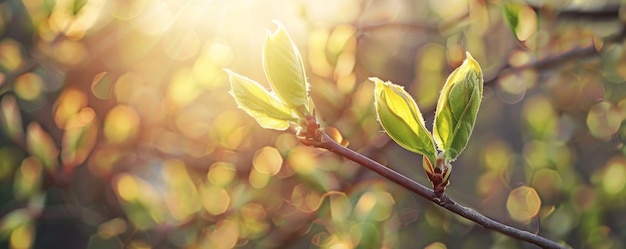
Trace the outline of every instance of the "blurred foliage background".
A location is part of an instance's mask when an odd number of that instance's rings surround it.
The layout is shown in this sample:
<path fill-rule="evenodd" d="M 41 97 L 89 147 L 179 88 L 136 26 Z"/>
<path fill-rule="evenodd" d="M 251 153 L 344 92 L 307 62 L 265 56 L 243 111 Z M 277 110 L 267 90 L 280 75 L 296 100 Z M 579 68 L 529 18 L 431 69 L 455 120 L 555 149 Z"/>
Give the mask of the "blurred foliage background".
<path fill-rule="evenodd" d="M 451 213 L 330 152 L 300 145 L 293 133 L 264 130 L 234 104 L 223 68 L 230 68 L 267 85 L 260 61 L 265 29 L 273 29 L 272 19 L 281 20 L 302 53 L 318 111 L 326 125 L 337 127 L 353 149 L 429 186 L 420 166 L 421 157 L 399 148 L 382 133 L 373 113 L 373 84 L 367 80 L 370 75 L 404 85 L 417 101 L 431 129 L 435 102 L 448 73 L 462 62 L 466 49 L 481 63 L 485 77 L 484 98 L 474 133 L 464 154 L 455 162 L 448 196 L 501 222 L 580 248 L 626 248 L 626 121 L 626 53 L 625 32 L 626 10 L 620 1 L 524 1 L 298 0 L 162 0 L 4 0 L 0 4 L 0 248 L 498 248 L 530 248 L 525 244 L 485 229 Z"/>

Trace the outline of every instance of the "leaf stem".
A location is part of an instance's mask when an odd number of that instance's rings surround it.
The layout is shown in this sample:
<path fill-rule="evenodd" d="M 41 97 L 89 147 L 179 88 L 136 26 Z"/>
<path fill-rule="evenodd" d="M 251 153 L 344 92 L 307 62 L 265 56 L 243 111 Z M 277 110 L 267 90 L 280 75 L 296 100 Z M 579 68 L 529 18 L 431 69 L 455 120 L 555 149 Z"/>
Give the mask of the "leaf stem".
<path fill-rule="evenodd" d="M 556 242 L 532 233 L 522 230 L 500 223 L 485 216 L 472 209 L 459 204 L 444 194 L 441 198 L 437 198 L 432 190 L 417 182 L 375 161 L 337 143 L 325 133 L 320 130 L 319 139 L 310 145 L 328 150 L 353 161 L 369 169 L 399 185 L 452 212 L 468 219 L 488 229 L 499 232 L 516 239 L 525 241 L 547 249 L 565 249 L 566 247 Z"/>

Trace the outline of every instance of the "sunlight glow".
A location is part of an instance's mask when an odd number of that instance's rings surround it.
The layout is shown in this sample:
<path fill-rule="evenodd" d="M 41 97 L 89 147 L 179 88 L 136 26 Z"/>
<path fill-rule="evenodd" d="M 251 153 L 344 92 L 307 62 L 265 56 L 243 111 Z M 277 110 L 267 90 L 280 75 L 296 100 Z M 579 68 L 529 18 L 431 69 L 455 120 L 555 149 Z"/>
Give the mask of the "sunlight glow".
<path fill-rule="evenodd" d="M 604 191 L 608 194 L 612 195 L 616 195 L 624 190 L 626 183 L 626 160 L 622 157 L 615 157 L 609 160 L 605 166 L 602 178 L 602 187 Z"/>
<path fill-rule="evenodd" d="M 42 78 L 38 75 L 34 73 L 26 73 L 17 78 L 15 82 L 15 93 L 20 97 L 25 100 L 33 101 L 39 97 L 42 93 L 44 85 Z"/>
<path fill-rule="evenodd" d="M 363 217 L 367 215 L 375 207 L 376 203 L 376 197 L 373 193 L 367 192 L 361 196 L 356 204 L 355 211 L 358 216 Z"/>
<path fill-rule="evenodd" d="M 138 198 L 139 192 L 139 187 L 135 180 L 132 176 L 127 174 L 122 174 L 124 175 L 119 176 L 117 181 L 117 185 L 118 193 L 121 198 L 126 201 L 132 201 Z"/>
<path fill-rule="evenodd" d="M 352 206 L 345 193 L 341 192 L 328 192 L 325 196 L 329 199 L 330 211 L 332 220 L 337 221 L 344 221 L 349 217 L 352 212 Z"/>
<path fill-rule="evenodd" d="M 196 212 L 201 209 L 200 197 L 196 186 L 190 176 L 183 161 L 175 159 L 171 159 L 164 162 L 162 174 L 168 189 L 164 201 L 172 217 L 178 221 L 183 221 Z"/>
<path fill-rule="evenodd" d="M 319 192 L 315 191 L 314 189 L 310 189 L 304 184 L 300 184 L 295 186 L 292 191 L 290 203 L 296 207 L 300 211 L 305 213 L 309 213 L 313 212 L 319 208 L 321 204 L 322 198 Z"/>
<path fill-rule="evenodd" d="M 20 44 L 15 41 L 11 39 L 3 39 L 0 43 L 0 65 L 8 71 L 14 71 L 24 63 L 20 49 L 21 49 Z"/>
<path fill-rule="evenodd" d="M 226 162 L 217 162 L 210 166 L 210 169 L 207 175 L 208 181 L 212 184 L 216 186 L 223 186 L 229 184 L 234 179 L 235 175 L 235 170 L 234 165 Z"/>
<path fill-rule="evenodd" d="M 534 217 L 538 214 L 542 202 L 538 194 L 535 189 L 530 187 L 524 186 L 520 186 L 520 187 L 513 189 L 510 193 L 506 203 L 506 206 L 510 216 L 515 220 L 521 223 L 528 223 Z"/>
<path fill-rule="evenodd" d="M 225 212 L 229 207 L 231 203 L 231 199 L 228 193 L 224 188 L 213 186 L 209 186 L 205 185 L 200 188 L 200 193 L 202 198 L 202 202 L 205 209 L 212 215 L 219 215 Z"/>
<path fill-rule="evenodd" d="M 266 187 L 270 180 L 270 175 L 265 173 L 259 172 L 255 167 L 254 169 L 250 171 L 249 178 L 249 182 L 252 187 L 260 189 Z"/>
<path fill-rule="evenodd" d="M 66 123 L 70 117 L 74 115 L 87 105 L 87 96 L 77 89 L 69 88 L 62 92 L 55 104 L 56 111 L 54 117 L 56 123 L 59 128 L 64 128 Z"/>
<path fill-rule="evenodd" d="M 34 232 L 32 227 L 27 225 L 22 225 L 17 228 L 11 232 L 10 239 L 11 248 L 18 249 L 23 249 L 30 248 L 32 245 Z"/>
<path fill-rule="evenodd" d="M 123 105 L 118 105 L 109 111 L 105 119 L 104 128 L 104 134 L 108 141 L 117 144 L 122 143 L 134 136 L 138 129 L 139 124 L 140 120 L 137 113 L 131 108 L 127 106 Z"/>
<path fill-rule="evenodd" d="M 270 147 L 264 147 L 256 152 L 253 162 L 253 165 L 255 169 L 261 173 L 269 175 L 274 175 L 278 173 L 282 166 L 283 161 L 282 157 L 276 148 Z"/>
<path fill-rule="evenodd" d="M 302 146 L 296 146 L 288 156 L 287 160 L 289 164 L 295 172 L 305 175 L 313 173 L 316 168 L 314 161 L 314 153 L 311 148 Z"/>
<path fill-rule="evenodd" d="M 209 234 L 204 248 L 213 248 L 220 249 L 233 248 L 237 242 L 237 240 L 241 232 L 237 221 L 229 219 L 227 219 L 219 222 Z"/>
<path fill-rule="evenodd" d="M 424 249 L 447 249 L 446 245 L 440 242 L 434 242 L 430 244 L 425 247 Z"/>

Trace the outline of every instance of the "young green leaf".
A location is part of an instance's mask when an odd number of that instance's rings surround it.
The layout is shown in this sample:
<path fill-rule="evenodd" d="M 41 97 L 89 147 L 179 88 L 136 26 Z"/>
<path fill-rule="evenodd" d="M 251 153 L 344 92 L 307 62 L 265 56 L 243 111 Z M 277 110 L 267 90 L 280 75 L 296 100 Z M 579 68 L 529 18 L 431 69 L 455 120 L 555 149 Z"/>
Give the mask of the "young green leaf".
<path fill-rule="evenodd" d="M 267 38 L 263 50 L 263 60 L 264 70 L 271 87 L 279 98 L 288 106 L 299 112 L 303 116 L 310 113 L 308 91 L 309 85 L 306 78 L 305 70 L 301 56 L 297 48 L 280 22 L 275 22 L 278 27 L 274 33 L 267 32 Z"/>
<path fill-rule="evenodd" d="M 238 106 L 251 116 L 264 128 L 280 130 L 286 130 L 289 126 L 289 122 L 297 122 L 297 119 L 292 116 L 292 109 L 284 104 L 274 95 L 269 92 L 262 86 L 258 83 L 254 81 L 229 70 L 225 70 L 229 75 L 231 86 L 231 91 L 229 92 L 235 99 Z"/>
<path fill-rule="evenodd" d="M 426 173 L 429 179 L 433 185 L 433 190 L 436 196 L 441 197 L 445 189 L 450 183 L 449 179 L 451 172 L 452 168 L 450 163 L 445 163 L 441 153 L 437 155 L 437 160 L 431 163 L 425 156 L 423 159 L 423 166 Z"/>
<path fill-rule="evenodd" d="M 423 155 L 428 158 L 431 162 L 435 162 L 436 150 L 431 135 L 425 127 L 422 115 L 417 105 L 411 96 L 402 87 L 389 82 L 384 82 L 377 78 L 373 77 L 369 79 L 375 82 L 375 103 L 378 119 L 384 129 L 394 141 L 406 149 Z"/>
<path fill-rule="evenodd" d="M 447 162 L 454 161 L 466 146 L 473 129 L 480 104 L 482 99 L 483 85 L 483 76 L 480 66 L 467 51 L 467 57 L 460 67 L 454 70 L 447 79 L 439 99 L 435 115 L 434 130 L 434 138 L 439 149 L 444 152 L 444 158 Z"/>

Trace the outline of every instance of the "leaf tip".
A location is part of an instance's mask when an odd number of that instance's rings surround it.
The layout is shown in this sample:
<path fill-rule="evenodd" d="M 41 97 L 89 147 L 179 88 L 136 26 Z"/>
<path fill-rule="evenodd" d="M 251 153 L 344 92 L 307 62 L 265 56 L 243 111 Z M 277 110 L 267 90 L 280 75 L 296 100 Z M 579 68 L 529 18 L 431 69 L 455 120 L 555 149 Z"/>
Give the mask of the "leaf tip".
<path fill-rule="evenodd" d="M 276 20 L 272 20 L 272 24 L 273 23 L 278 27 L 272 32 L 271 30 L 267 29 L 266 28 L 266 33 L 267 37 L 269 40 L 273 40 L 279 33 L 286 32 L 286 30 L 284 26 L 281 21 Z"/>
<path fill-rule="evenodd" d="M 474 59 L 469 51 L 466 51 L 466 60 L 471 59 L 469 60 L 474 60 Z"/>
<path fill-rule="evenodd" d="M 279 20 L 273 19 L 272 22 L 273 23 L 277 26 L 278 26 L 278 29 L 282 29 L 280 28 L 284 29 L 284 25 Z"/>
<path fill-rule="evenodd" d="M 481 76 L 482 76 L 482 72 L 481 68 L 479 64 L 473 57 L 469 51 L 466 51 L 466 59 L 465 59 L 463 64 L 465 64 L 475 71 Z"/>

